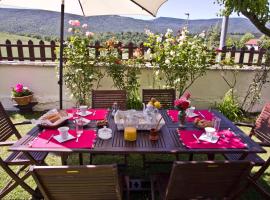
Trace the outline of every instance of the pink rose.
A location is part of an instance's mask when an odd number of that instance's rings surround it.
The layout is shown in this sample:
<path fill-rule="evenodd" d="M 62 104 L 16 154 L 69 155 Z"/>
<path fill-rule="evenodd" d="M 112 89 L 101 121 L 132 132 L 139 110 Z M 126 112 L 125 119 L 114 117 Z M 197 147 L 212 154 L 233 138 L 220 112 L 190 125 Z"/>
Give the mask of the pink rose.
<path fill-rule="evenodd" d="M 80 24 L 79 20 L 69 20 L 69 24 L 72 26 L 74 26 L 79 27 L 80 25 Z"/>
<path fill-rule="evenodd" d="M 88 37 L 92 37 L 94 34 L 95 33 L 91 32 L 88 31 L 84 34 Z"/>
<path fill-rule="evenodd" d="M 23 91 L 23 85 L 19 83 L 19 84 L 16 85 L 15 91 L 19 93 Z"/>
<path fill-rule="evenodd" d="M 73 22 L 73 26 L 75 26 L 79 27 L 80 26 L 80 22 L 78 20 L 74 20 Z"/>

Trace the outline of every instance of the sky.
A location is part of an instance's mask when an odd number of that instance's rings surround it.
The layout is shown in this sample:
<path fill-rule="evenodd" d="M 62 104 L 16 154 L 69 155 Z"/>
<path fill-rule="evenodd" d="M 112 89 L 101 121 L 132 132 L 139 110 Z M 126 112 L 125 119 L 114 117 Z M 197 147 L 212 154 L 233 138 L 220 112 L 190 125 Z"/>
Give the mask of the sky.
<path fill-rule="evenodd" d="M 162 5 L 158 12 L 157 18 L 158 17 L 169 17 L 186 19 L 188 17 L 184 14 L 189 12 L 189 19 L 204 19 L 215 18 L 219 17 L 218 14 L 221 7 L 217 4 L 214 4 L 215 0 L 169 0 L 164 4 Z M 153 17 L 139 16 L 132 16 L 133 18 L 144 19 L 153 19 Z M 230 16 L 233 17 L 238 17 L 237 13 Z"/>

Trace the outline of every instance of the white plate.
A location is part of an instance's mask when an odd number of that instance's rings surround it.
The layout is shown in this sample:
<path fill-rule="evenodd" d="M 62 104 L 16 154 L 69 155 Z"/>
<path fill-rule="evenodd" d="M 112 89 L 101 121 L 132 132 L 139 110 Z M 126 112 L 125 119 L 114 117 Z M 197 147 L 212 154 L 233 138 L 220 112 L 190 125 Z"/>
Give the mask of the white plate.
<path fill-rule="evenodd" d="M 83 117 L 87 116 L 93 113 L 90 111 L 86 111 L 83 115 L 83 113 L 79 111 L 80 112 L 75 113 Z"/>
<path fill-rule="evenodd" d="M 188 114 L 188 117 L 191 118 L 199 116 L 199 115 L 193 112 L 194 113 Z"/>
<path fill-rule="evenodd" d="M 91 122 L 92 121 L 85 118 L 81 118 L 81 119 L 83 122 L 83 126 L 85 126 Z M 75 122 L 74 121 L 74 123 L 75 123 Z"/>
<path fill-rule="evenodd" d="M 112 130 L 108 128 L 101 128 L 103 129 L 99 129 L 98 132 L 98 137 L 101 139 L 106 140 L 111 138 L 112 136 Z"/>
<path fill-rule="evenodd" d="M 203 133 L 199 138 L 199 140 L 205 141 L 211 143 L 217 143 L 217 142 L 219 138 L 220 137 L 215 135 L 211 137 L 208 137 L 206 133 Z"/>
<path fill-rule="evenodd" d="M 69 136 L 65 139 L 64 140 L 60 134 L 53 137 L 53 138 L 59 142 L 60 143 L 61 143 L 71 140 L 76 138 L 72 135 L 70 134 L 67 135 Z"/>

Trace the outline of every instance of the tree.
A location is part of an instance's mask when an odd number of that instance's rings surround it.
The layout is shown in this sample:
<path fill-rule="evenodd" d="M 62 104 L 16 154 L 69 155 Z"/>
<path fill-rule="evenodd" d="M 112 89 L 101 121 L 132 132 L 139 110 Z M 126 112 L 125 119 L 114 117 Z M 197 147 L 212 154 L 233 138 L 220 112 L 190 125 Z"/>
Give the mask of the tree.
<path fill-rule="evenodd" d="M 216 0 L 216 2 L 220 4 L 225 6 L 224 15 L 228 16 L 233 12 L 240 13 L 244 15 L 246 17 L 263 33 L 268 36 L 270 36 L 270 28 L 268 27 L 267 26 L 267 22 L 270 21 L 269 3 L 268 0 Z"/>
<path fill-rule="evenodd" d="M 270 38 L 268 36 L 264 35 L 263 34 L 260 38 L 258 43 L 259 43 L 260 48 L 265 48 L 266 49 L 270 48 Z"/>
<path fill-rule="evenodd" d="M 246 34 L 242 36 L 240 40 L 240 45 L 243 47 L 247 41 L 251 40 L 249 39 L 254 39 L 255 37 L 253 34 L 249 33 L 244 33 Z"/>
<path fill-rule="evenodd" d="M 208 48 L 218 48 L 219 44 L 220 36 L 220 27 L 217 23 L 216 25 L 211 27 L 207 32 L 206 36 L 207 44 Z"/>

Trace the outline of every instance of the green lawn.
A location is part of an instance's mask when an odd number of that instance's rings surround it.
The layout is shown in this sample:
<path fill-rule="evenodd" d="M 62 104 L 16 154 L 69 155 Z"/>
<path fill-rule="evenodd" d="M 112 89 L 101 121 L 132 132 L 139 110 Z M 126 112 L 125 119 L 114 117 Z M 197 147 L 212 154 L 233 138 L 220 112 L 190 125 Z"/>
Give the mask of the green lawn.
<path fill-rule="evenodd" d="M 129 166 L 126 170 L 127 174 L 134 178 L 147 178 L 151 173 L 160 172 L 170 172 L 170 166 L 166 165 L 156 165 L 151 167 L 144 170 L 142 167 L 142 160 L 140 155 L 130 155 L 128 159 Z M 105 164 L 112 163 L 123 162 L 122 157 L 118 156 L 97 156 L 94 160 L 95 163 L 100 164 Z M 18 187 L 14 190 L 4 199 L 29 199 L 31 196 L 20 187 Z M 36 113 L 33 115 L 24 115 L 24 116 L 15 113 L 11 113 L 10 116 L 13 122 L 19 122 L 28 119 L 37 118 L 41 113 Z M 242 197 L 242 199 L 252 200 L 261 198 L 253 189 L 249 189 Z M 61 165 L 60 159 L 58 156 L 51 154 L 47 157 L 46 162 L 50 165 Z M 261 180 L 261 182 L 270 193 L 270 186 L 269 188 L 270 180 L 270 169 L 268 169 L 265 174 Z M 151 157 L 152 160 L 160 159 L 167 160 L 173 160 L 175 157 L 168 155 L 152 155 L 147 158 Z M 2 168 L 0 168 L 0 187 L 1 189 L 9 177 L 3 172 Z M 149 199 L 147 193 L 141 194 L 135 193 L 131 193 L 131 199 Z M 25 125 L 23 126 L 19 126 L 18 128 L 21 134 L 23 135 L 27 133 L 27 131 L 31 129 L 32 125 Z M 78 163 L 77 155 L 71 155 L 69 159 L 68 164 L 73 165 L 77 165 Z M 32 178 L 28 178 L 27 182 L 34 188 L 36 186 Z M 195 160 L 203 160 L 207 158 L 202 155 L 195 156 Z M 8 153 L 6 148 L 3 152 L 1 149 L 1 157 L 5 157 Z M 84 155 L 85 164 L 88 164 L 89 159 L 89 155 Z M 267 149 L 268 153 L 263 155 L 265 159 L 269 155 L 270 149 Z M 182 156 L 180 160 L 187 160 L 187 156 Z M 249 132 L 249 129 L 242 129 L 247 133 Z"/>

